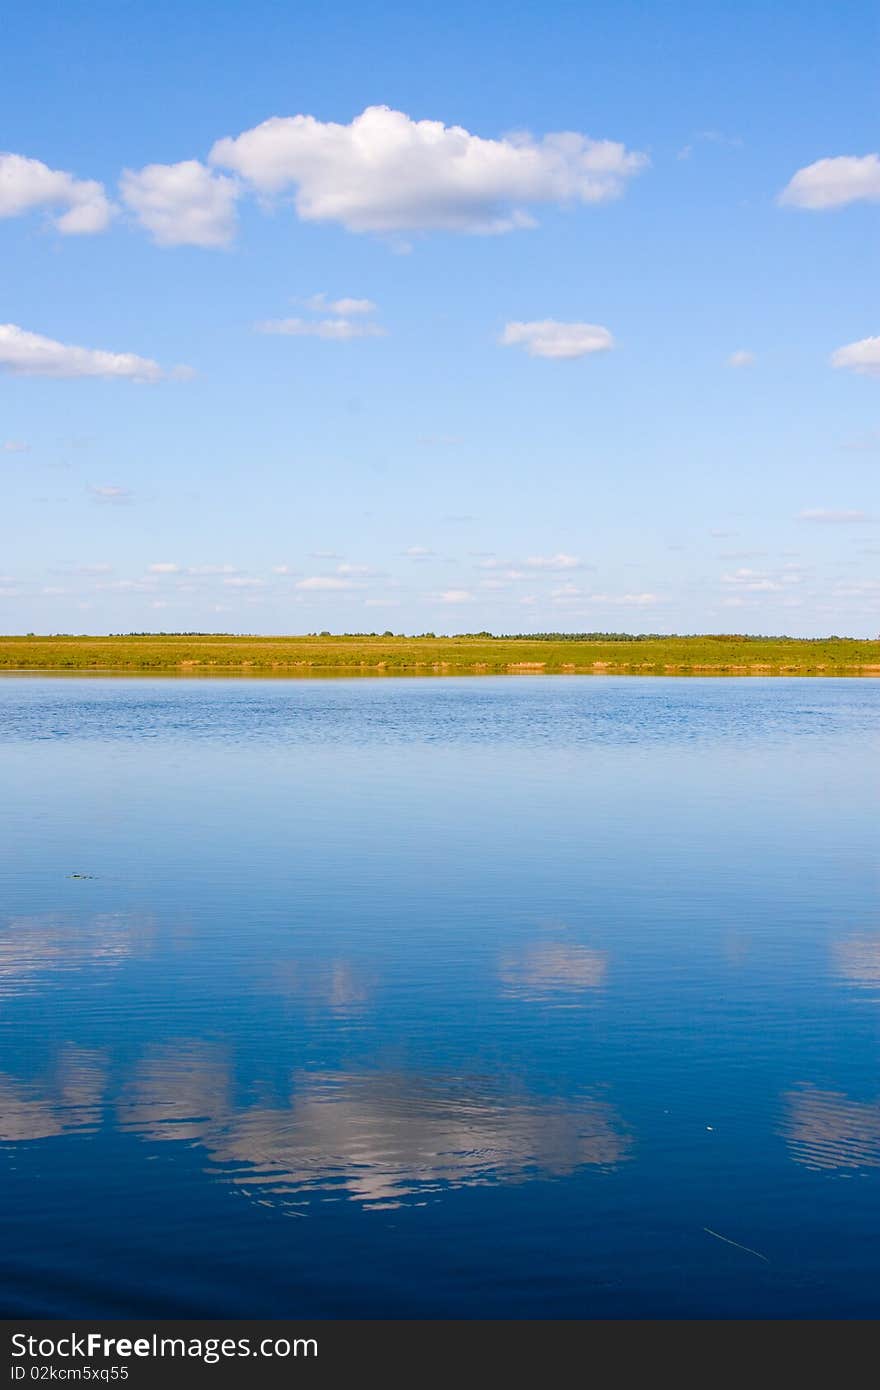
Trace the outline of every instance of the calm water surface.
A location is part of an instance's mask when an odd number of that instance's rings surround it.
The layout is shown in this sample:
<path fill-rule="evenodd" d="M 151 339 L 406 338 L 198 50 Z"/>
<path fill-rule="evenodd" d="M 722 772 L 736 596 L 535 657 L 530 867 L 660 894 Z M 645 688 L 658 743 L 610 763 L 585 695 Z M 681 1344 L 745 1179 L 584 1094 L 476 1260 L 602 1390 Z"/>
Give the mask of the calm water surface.
<path fill-rule="evenodd" d="M 0 1310 L 7 1316 L 880 1316 L 880 792 L 880 683 L 863 680 L 485 679 L 327 682 L 6 679 L 0 682 L 0 845 Z"/>

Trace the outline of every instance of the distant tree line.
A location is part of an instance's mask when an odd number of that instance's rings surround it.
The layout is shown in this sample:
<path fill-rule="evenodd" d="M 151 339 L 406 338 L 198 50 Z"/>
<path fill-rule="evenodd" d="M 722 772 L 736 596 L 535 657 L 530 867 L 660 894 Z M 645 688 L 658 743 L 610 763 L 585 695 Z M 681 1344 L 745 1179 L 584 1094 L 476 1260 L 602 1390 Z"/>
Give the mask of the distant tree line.
<path fill-rule="evenodd" d="M 787 642 L 802 645 L 806 643 L 850 642 L 854 640 L 871 640 L 849 638 L 834 634 L 822 637 L 794 637 L 787 635 L 729 633 L 713 634 L 702 633 L 680 634 L 609 632 L 548 632 L 497 634 L 486 631 L 451 634 L 437 634 L 432 631 L 410 634 L 388 630 L 381 632 L 346 632 L 337 634 L 324 630 L 305 634 L 309 638 L 338 639 L 455 640 L 563 642 L 645 642 L 697 640 L 734 644 L 740 643 Z M 270 641 L 298 640 L 298 634 L 285 634 L 268 637 L 253 633 L 233 633 L 218 631 L 161 631 L 110 633 L 103 639 L 90 634 L 54 633 L 42 637 L 32 632 L 25 633 L 26 638 L 42 640 L 60 639 L 103 640 L 126 638 L 213 638 Z"/>

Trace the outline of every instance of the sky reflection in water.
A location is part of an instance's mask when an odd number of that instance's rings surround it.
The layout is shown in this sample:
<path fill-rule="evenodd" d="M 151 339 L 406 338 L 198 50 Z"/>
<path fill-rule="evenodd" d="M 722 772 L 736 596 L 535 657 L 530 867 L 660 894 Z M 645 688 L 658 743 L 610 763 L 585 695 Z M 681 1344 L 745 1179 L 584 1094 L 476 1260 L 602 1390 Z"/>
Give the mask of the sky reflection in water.
<path fill-rule="evenodd" d="M 876 775 L 880 689 L 875 682 L 559 680 L 406 683 L 14 681 L 0 683 L 0 740 L 8 790 L 0 816 L 7 853 L 0 921 L 0 1155 L 5 1243 L 0 1279 L 5 1313 L 358 1316 L 876 1316 L 880 1283 L 880 928 Z M 723 1247 L 712 1230 L 749 1248 Z"/>

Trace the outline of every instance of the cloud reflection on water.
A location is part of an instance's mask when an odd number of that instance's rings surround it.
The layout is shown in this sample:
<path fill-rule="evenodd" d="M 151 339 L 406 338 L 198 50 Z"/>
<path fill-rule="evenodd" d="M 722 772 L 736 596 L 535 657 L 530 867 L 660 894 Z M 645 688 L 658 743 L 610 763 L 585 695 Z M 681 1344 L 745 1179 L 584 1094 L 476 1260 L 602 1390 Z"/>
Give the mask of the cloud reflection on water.
<path fill-rule="evenodd" d="M 443 1190 L 566 1175 L 586 1165 L 609 1169 L 630 1157 L 632 1142 L 612 1104 L 589 1095 L 567 1098 L 531 1094 L 476 1077 L 419 1076 L 407 1073 L 293 1072 L 285 1101 L 237 1102 L 231 1060 L 225 1047 L 198 1040 L 160 1046 L 147 1052 L 124 1083 L 114 1112 L 118 1128 L 149 1143 L 184 1142 L 201 1146 L 212 1163 L 212 1175 L 275 1205 L 301 1206 L 310 1200 L 347 1199 L 369 1206 L 425 1201 Z M 85 1050 L 65 1048 L 49 1084 L 39 1090 L 0 1074 L 0 1139 L 10 1142 L 49 1138 L 95 1126 L 101 1117 L 106 1083 L 105 1058 Z"/>
<path fill-rule="evenodd" d="M 99 1052 L 68 1045 L 61 1049 L 55 1070 L 47 1088 L 48 1094 L 39 1092 L 36 1087 L 25 1085 L 4 1073 L 0 1073 L 0 1142 L 17 1142 L 51 1137 L 74 1131 L 95 1128 L 100 1121 L 106 1078 L 106 1058 Z"/>
<path fill-rule="evenodd" d="M 111 912 L 79 920 L 52 913 L 8 918 L 0 927 L 0 998 L 9 998 L 34 991 L 44 984 L 43 976 L 89 970 L 113 970 L 131 959 L 148 954 L 154 945 L 155 924 L 149 917 L 125 912 Z"/>
<path fill-rule="evenodd" d="M 794 1161 L 812 1170 L 851 1170 L 880 1167 L 880 1101 L 855 1102 L 845 1094 L 804 1085 L 788 1092 L 783 1098 L 785 1109 L 782 1132 Z"/>
<path fill-rule="evenodd" d="M 847 983 L 866 989 L 880 989 L 880 935 L 866 933 L 832 942 L 832 967 L 835 974 Z"/>
<path fill-rule="evenodd" d="M 509 1093 L 480 1078 L 420 1077 L 405 1073 L 293 1073 L 287 1103 L 235 1106 L 223 1056 L 198 1043 L 157 1050 L 140 1064 L 119 1107 L 119 1125 L 152 1140 L 199 1140 L 224 1178 L 276 1202 L 308 1200 L 309 1196 L 333 1194 L 372 1206 L 422 1198 L 441 1189 L 519 1181 L 542 1175 L 565 1175 L 584 1165 L 611 1167 L 629 1157 L 631 1142 L 611 1104 L 594 1098 L 560 1099 Z"/>
<path fill-rule="evenodd" d="M 524 1001 L 568 1003 L 576 1002 L 584 992 L 601 988 L 605 981 L 608 967 L 607 953 L 584 946 L 566 943 L 542 943 L 503 953 L 499 962 L 499 974 L 504 993 Z"/>

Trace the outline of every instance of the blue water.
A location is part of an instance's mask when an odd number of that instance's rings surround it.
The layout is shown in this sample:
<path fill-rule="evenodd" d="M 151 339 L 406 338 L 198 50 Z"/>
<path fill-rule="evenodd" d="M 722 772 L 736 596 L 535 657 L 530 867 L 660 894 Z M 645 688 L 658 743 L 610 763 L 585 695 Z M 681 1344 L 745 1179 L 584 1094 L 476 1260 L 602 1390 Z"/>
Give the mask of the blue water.
<path fill-rule="evenodd" d="M 0 1309 L 6 1316 L 841 1317 L 880 1315 L 880 778 L 880 683 L 870 681 L 559 678 L 261 682 L 10 678 L 0 682 Z"/>

